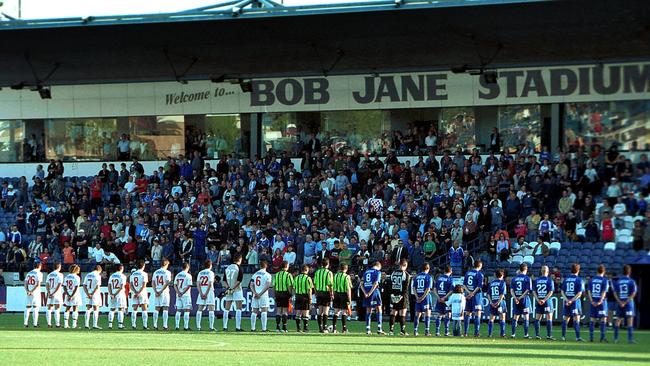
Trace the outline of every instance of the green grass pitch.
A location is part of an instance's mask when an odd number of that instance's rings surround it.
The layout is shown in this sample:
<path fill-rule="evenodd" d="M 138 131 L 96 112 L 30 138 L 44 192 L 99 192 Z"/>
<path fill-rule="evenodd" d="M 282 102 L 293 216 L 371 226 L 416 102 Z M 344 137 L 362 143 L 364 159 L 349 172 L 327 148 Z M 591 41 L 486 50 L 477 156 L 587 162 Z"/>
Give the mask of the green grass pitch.
<path fill-rule="evenodd" d="M 622 344 L 585 343 L 515 339 L 460 338 L 450 337 L 394 337 L 363 334 L 364 324 L 360 322 L 349 322 L 351 333 L 347 335 L 336 334 L 317 334 L 315 322 L 311 323 L 310 334 L 298 334 L 294 332 L 295 324 L 290 320 L 290 334 L 267 333 L 203 332 L 123 330 L 68 330 L 43 328 L 45 321 L 43 314 L 40 319 L 41 328 L 22 328 L 22 314 L 1 314 L 0 319 L 0 365 L 110 365 L 198 365 L 209 364 L 276 365 L 346 365 L 350 364 L 385 365 L 470 365 L 475 366 L 526 365 L 650 365 L 650 332 L 638 330 L 635 334 L 638 344 L 628 345 L 625 341 L 626 332 L 621 332 Z M 269 319 L 269 329 L 275 329 L 275 319 Z M 243 319 L 244 329 L 249 329 L 249 319 Z M 569 329 L 568 338 L 574 340 L 573 329 Z M 588 337 L 588 329 L 583 328 L 583 338 Z M 102 326 L 106 328 L 106 317 L 102 316 Z M 555 326 L 555 336 L 559 338 L 559 327 Z M 607 335 L 611 343 L 612 331 Z M 221 326 L 221 320 L 217 319 L 216 325 Z M 83 326 L 83 314 L 79 320 Z M 203 328 L 207 328 L 206 316 Z M 124 321 L 130 325 L 130 317 Z M 234 319 L 229 324 L 234 327 Z M 487 327 L 482 325 L 484 333 Z"/>

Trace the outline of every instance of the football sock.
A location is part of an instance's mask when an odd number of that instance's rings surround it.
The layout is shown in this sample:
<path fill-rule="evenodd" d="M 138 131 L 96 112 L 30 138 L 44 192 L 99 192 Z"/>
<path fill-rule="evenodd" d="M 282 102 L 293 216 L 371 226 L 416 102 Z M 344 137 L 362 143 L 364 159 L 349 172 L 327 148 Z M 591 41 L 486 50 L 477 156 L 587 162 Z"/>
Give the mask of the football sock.
<path fill-rule="evenodd" d="M 39 314 L 39 309 L 38 307 L 34 307 L 32 308 L 33 314 L 32 313 L 33 320 L 33 324 L 34 326 L 38 326 Z"/>
<path fill-rule="evenodd" d="M 46 321 L 48 326 L 51 326 L 52 310 L 48 308 L 46 311 Z"/>
<path fill-rule="evenodd" d="M 425 331 L 428 333 L 430 329 L 430 316 L 426 316 L 424 317 L 425 327 Z"/>
<path fill-rule="evenodd" d="M 593 341 L 594 337 L 595 325 L 593 321 L 590 321 L 589 324 L 589 337 L 590 341 Z"/>
<path fill-rule="evenodd" d="M 580 322 L 578 321 L 574 321 L 574 328 L 577 340 L 578 339 L 580 338 Z"/>
<path fill-rule="evenodd" d="M 464 319 L 464 323 L 463 334 L 468 334 L 469 327 L 470 323 L 470 316 L 468 315 L 466 315 Z"/>
<path fill-rule="evenodd" d="M 299 315 L 296 315 L 295 317 L 296 327 L 298 332 L 302 331 L 301 330 L 300 323 L 301 320 Z"/>
<path fill-rule="evenodd" d="M 566 337 L 566 335 L 567 323 L 565 319 L 563 322 L 562 320 L 562 337 Z"/>
<path fill-rule="evenodd" d="M 223 328 L 226 329 L 228 328 L 228 322 L 229 312 L 228 310 L 224 310 L 223 313 Z"/>
<path fill-rule="evenodd" d="M 260 317 L 261 319 L 262 331 L 266 331 L 267 329 L 268 313 L 266 312 L 262 312 Z"/>
<path fill-rule="evenodd" d="M 169 314 L 168 310 L 163 310 L 162 313 L 163 323 L 163 327 L 166 328 L 168 327 L 168 318 Z"/>
<path fill-rule="evenodd" d="M 275 316 L 276 320 L 276 329 L 279 330 L 281 329 L 282 316 L 281 315 L 277 315 Z"/>
<path fill-rule="evenodd" d="M 347 330 L 347 316 L 345 315 L 344 314 L 341 318 L 342 326 L 342 330 Z"/>
<path fill-rule="evenodd" d="M 159 313 L 157 310 L 153 312 L 153 320 L 154 328 L 158 328 L 158 325 Z"/>
<path fill-rule="evenodd" d="M 332 326 L 333 324 L 333 330 L 336 330 L 336 328 L 338 320 L 338 315 L 339 314 L 335 313 L 333 315 Z"/>
<path fill-rule="evenodd" d="M 600 340 L 604 340 L 606 337 L 606 321 L 601 321 L 600 324 Z"/>
<path fill-rule="evenodd" d="M 241 325 L 242 311 L 240 310 L 236 310 L 235 313 L 235 321 L 236 329 L 241 329 Z"/>
<path fill-rule="evenodd" d="M 619 327 L 615 322 L 614 324 L 614 340 L 617 341 L 619 337 Z"/>
<path fill-rule="evenodd" d="M 449 317 L 445 317 L 444 320 L 445 335 L 449 333 L 449 329 L 450 319 Z"/>
<path fill-rule="evenodd" d="M 72 313 L 72 327 L 75 328 L 77 327 L 78 319 L 78 315 L 79 315 L 78 311 L 76 311 Z"/>
<path fill-rule="evenodd" d="M 148 327 L 148 314 L 147 310 L 142 310 L 143 327 L 146 328 Z"/>
<path fill-rule="evenodd" d="M 112 325 L 115 315 L 115 310 L 110 310 L 108 314 L 108 318 L 109 326 L 113 326 Z"/>
<path fill-rule="evenodd" d="M 377 326 L 379 331 L 383 330 L 382 329 L 382 320 L 383 315 L 381 311 L 377 313 Z"/>
<path fill-rule="evenodd" d="M 492 334 L 493 330 L 493 326 L 494 322 L 491 320 L 489 320 L 488 323 L 488 336 L 489 338 Z"/>
<path fill-rule="evenodd" d="M 547 337 L 551 337 L 552 335 L 552 321 L 548 320 L 546 320 Z"/>
<path fill-rule="evenodd" d="M 69 325 L 70 312 L 69 311 L 65 311 L 64 314 L 64 326 L 66 327 L 70 326 Z"/>
<path fill-rule="evenodd" d="M 98 327 L 99 313 L 100 315 L 99 309 L 93 311 L 93 327 Z"/>
<path fill-rule="evenodd" d="M 500 335 L 503 337 L 505 337 L 506 333 L 506 322 L 507 321 L 504 320 L 500 321 Z"/>
<path fill-rule="evenodd" d="M 540 321 L 541 320 L 537 319 L 535 320 L 534 321 L 534 325 L 535 333 L 536 337 L 539 337 L 540 333 Z"/>
<path fill-rule="evenodd" d="M 627 334 L 628 342 L 632 342 L 633 340 L 633 326 L 628 326 L 627 329 Z"/>
<path fill-rule="evenodd" d="M 250 320 L 251 322 L 251 330 L 253 330 L 254 331 L 256 327 L 257 313 L 255 312 L 251 312 Z"/>
<path fill-rule="evenodd" d="M 87 309 L 85 313 L 84 322 L 85 322 L 85 326 L 86 328 L 90 327 L 90 316 L 91 310 L 89 309 Z"/>
<path fill-rule="evenodd" d="M 201 329 L 201 323 L 202 315 L 202 311 L 197 311 L 195 317 L 196 325 L 196 329 L 199 330 Z"/>
<path fill-rule="evenodd" d="M 61 314 L 60 309 L 55 309 L 54 312 L 55 324 L 58 328 L 60 325 L 60 316 Z"/>
<path fill-rule="evenodd" d="M 303 330 L 307 331 L 308 329 L 310 317 L 308 315 L 304 315 L 302 318 L 303 322 Z"/>
<path fill-rule="evenodd" d="M 371 325 L 371 315 L 373 315 L 369 312 L 367 312 L 366 315 L 366 329 L 369 330 Z"/>
<path fill-rule="evenodd" d="M 404 315 L 399 315 L 398 318 L 399 318 L 398 320 L 400 324 L 400 330 L 401 332 L 405 332 L 406 330 L 406 320 Z"/>
<path fill-rule="evenodd" d="M 517 324 L 517 320 L 513 318 L 511 321 L 511 335 L 515 335 L 516 333 Z"/>
<path fill-rule="evenodd" d="M 29 323 L 29 318 L 31 310 L 31 308 L 26 308 L 24 314 L 24 324 L 26 327 Z"/>
<path fill-rule="evenodd" d="M 214 311 L 210 311 L 208 312 L 209 322 L 209 329 L 212 330 L 214 329 L 215 315 Z"/>
<path fill-rule="evenodd" d="M 321 314 L 317 314 L 317 322 L 319 327 L 319 330 L 323 331 L 322 330 L 324 329 L 322 323 L 322 316 Z"/>
<path fill-rule="evenodd" d="M 436 316 L 435 321 L 435 330 L 436 334 L 440 334 L 441 320 L 440 316 Z"/>
<path fill-rule="evenodd" d="M 414 332 L 418 332 L 419 324 L 419 315 L 415 315 L 414 322 L 413 321 L 414 325 Z"/>
<path fill-rule="evenodd" d="M 478 315 L 474 317 L 474 334 L 475 336 L 479 334 L 480 334 L 480 318 Z"/>
<path fill-rule="evenodd" d="M 287 330 L 287 326 L 288 316 L 287 314 L 283 314 L 282 317 L 282 328 L 283 330 Z"/>
<path fill-rule="evenodd" d="M 131 313 L 132 327 L 136 327 L 137 321 L 137 312 L 136 310 L 132 310 Z"/>
<path fill-rule="evenodd" d="M 185 329 L 189 329 L 190 316 L 190 312 L 189 311 L 185 311 L 187 312 L 184 312 L 183 319 L 184 327 Z"/>
<path fill-rule="evenodd" d="M 325 314 L 321 316 L 322 318 L 322 326 L 323 330 L 326 330 L 327 328 L 328 317 L 327 314 Z"/>
<path fill-rule="evenodd" d="M 179 311 L 177 311 L 175 315 L 175 325 L 177 329 L 180 327 L 181 312 Z"/>
<path fill-rule="evenodd" d="M 118 323 L 120 326 L 123 325 L 124 316 L 124 312 L 123 310 L 119 310 L 117 313 L 117 317 Z"/>
<path fill-rule="evenodd" d="M 527 336 L 529 335 L 529 329 L 530 323 L 529 319 L 524 319 L 524 335 Z"/>
<path fill-rule="evenodd" d="M 389 327 L 390 331 L 393 331 L 396 318 L 396 315 L 391 314 L 389 320 Z"/>

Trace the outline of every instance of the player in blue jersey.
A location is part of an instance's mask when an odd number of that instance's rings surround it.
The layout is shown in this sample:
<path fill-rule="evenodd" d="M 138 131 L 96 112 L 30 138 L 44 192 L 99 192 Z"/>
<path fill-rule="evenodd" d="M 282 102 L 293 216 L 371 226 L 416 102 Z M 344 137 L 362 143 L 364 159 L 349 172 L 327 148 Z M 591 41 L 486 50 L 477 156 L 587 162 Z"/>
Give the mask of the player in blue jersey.
<path fill-rule="evenodd" d="M 433 291 L 437 298 L 434 308 L 436 331 L 436 336 L 440 336 L 440 331 L 441 321 L 444 320 L 445 336 L 449 336 L 449 323 L 450 325 L 449 309 L 447 305 L 447 302 L 452 293 L 453 287 L 453 283 L 452 270 L 451 266 L 446 266 L 443 274 L 439 275 L 436 281 Z"/>
<path fill-rule="evenodd" d="M 474 268 L 466 272 L 463 283 L 465 290 L 467 293 L 466 298 L 467 302 L 466 307 L 466 315 L 464 321 L 464 334 L 467 338 L 469 328 L 470 320 L 473 319 L 474 325 L 474 336 L 479 338 L 480 332 L 480 322 L 482 310 L 482 291 L 484 276 L 481 271 L 482 267 L 482 261 L 478 260 L 474 263 Z"/>
<path fill-rule="evenodd" d="M 556 340 L 552 336 L 553 305 L 551 302 L 551 298 L 555 290 L 555 286 L 553 281 L 549 276 L 549 267 L 545 265 L 541 267 L 540 276 L 536 278 L 533 284 L 533 294 L 535 302 L 535 310 L 536 316 L 534 324 L 535 329 L 536 339 L 541 339 L 540 334 L 540 323 L 543 316 L 546 320 L 547 340 Z"/>
<path fill-rule="evenodd" d="M 431 290 L 432 290 L 434 281 L 429 273 L 430 266 L 426 262 L 423 266 L 422 272 L 415 276 L 411 283 L 412 289 L 412 293 L 414 293 L 416 298 L 414 324 L 414 336 L 418 335 L 419 320 L 422 314 L 424 314 L 425 330 L 425 335 L 430 337 L 430 321 L 432 302 Z"/>
<path fill-rule="evenodd" d="M 488 296 L 489 304 L 487 309 L 489 317 L 488 326 L 488 337 L 492 337 L 493 326 L 495 317 L 498 317 L 500 322 L 500 334 L 503 339 L 506 335 L 506 313 L 507 311 L 505 299 L 506 291 L 506 284 L 504 280 L 504 271 L 500 269 L 495 271 L 495 279 L 490 282 L 488 286 Z"/>
<path fill-rule="evenodd" d="M 529 333 L 529 317 L 531 309 L 531 304 L 529 296 L 532 286 L 531 278 L 527 275 L 528 269 L 528 265 L 525 263 L 521 263 L 518 274 L 511 279 L 510 290 L 513 302 L 513 316 L 511 320 L 511 337 L 515 338 L 516 334 L 517 324 L 520 317 L 524 317 L 524 338 L 530 338 Z"/>
<path fill-rule="evenodd" d="M 595 323 L 600 321 L 600 342 L 606 342 L 606 331 L 608 310 L 607 297 L 607 293 L 609 289 L 609 282 L 605 275 L 606 270 L 604 265 L 600 265 L 597 270 L 597 275 L 591 278 L 587 286 L 587 293 L 590 304 L 589 340 L 593 343 L 594 339 Z"/>
<path fill-rule="evenodd" d="M 628 264 L 623 267 L 623 275 L 618 280 L 614 282 L 614 296 L 618 305 L 617 310 L 617 318 L 614 327 L 614 338 L 615 342 L 618 342 L 618 333 L 624 318 L 626 322 L 629 343 L 636 343 L 633 339 L 633 328 L 635 313 L 634 299 L 637 292 L 637 285 L 635 281 L 630 278 L 631 272 L 631 268 Z"/>
<path fill-rule="evenodd" d="M 566 340 L 566 331 L 568 320 L 572 318 L 577 341 L 579 342 L 583 341 L 580 335 L 580 320 L 582 313 L 581 297 L 583 292 L 583 284 L 582 280 L 579 276 L 580 268 L 580 264 L 574 263 L 571 267 L 571 274 L 564 279 L 561 286 L 561 293 L 564 303 L 563 310 L 562 333 L 562 341 Z"/>
<path fill-rule="evenodd" d="M 362 280 L 362 289 L 364 297 L 363 301 L 363 305 L 366 309 L 366 332 L 369 336 L 371 333 L 371 317 L 373 310 L 377 313 L 377 323 L 378 329 L 377 333 L 384 335 L 385 333 L 382 329 L 382 301 L 379 286 L 381 282 L 381 263 L 377 260 L 371 268 L 365 271 Z"/>

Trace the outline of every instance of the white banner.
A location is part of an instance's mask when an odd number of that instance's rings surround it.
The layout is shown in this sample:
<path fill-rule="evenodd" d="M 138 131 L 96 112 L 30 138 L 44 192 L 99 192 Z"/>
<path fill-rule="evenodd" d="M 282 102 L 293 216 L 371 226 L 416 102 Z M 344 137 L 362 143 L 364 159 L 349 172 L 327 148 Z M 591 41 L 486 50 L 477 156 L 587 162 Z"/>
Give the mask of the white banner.
<path fill-rule="evenodd" d="M 52 88 L 52 100 L 41 100 L 38 93 L 27 90 L 13 90 L 6 88 L 0 91 L 0 119 L 43 118 L 107 117 L 150 115 L 223 114 L 236 113 L 416 108 L 608 101 L 650 99 L 650 62 L 635 63 L 593 64 L 570 66 L 499 69 L 497 83 L 488 84 L 481 75 L 460 74 L 444 71 L 371 75 L 323 76 L 255 79 L 251 82 L 251 92 L 244 93 L 238 84 L 192 81 L 185 84 L 174 82 L 57 86 Z"/>

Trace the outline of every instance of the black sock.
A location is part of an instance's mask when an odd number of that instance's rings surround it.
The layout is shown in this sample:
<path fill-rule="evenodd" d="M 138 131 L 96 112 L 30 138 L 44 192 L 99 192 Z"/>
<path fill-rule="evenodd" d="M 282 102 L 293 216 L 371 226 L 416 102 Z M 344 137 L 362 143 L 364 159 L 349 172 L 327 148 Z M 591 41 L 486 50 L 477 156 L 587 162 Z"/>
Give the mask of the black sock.
<path fill-rule="evenodd" d="M 399 315 L 400 330 L 403 332 L 405 332 L 406 326 L 406 319 L 404 315 Z"/>
<path fill-rule="evenodd" d="M 287 325 L 288 315 L 286 314 L 284 314 L 281 316 L 282 320 L 282 326 L 283 330 L 287 330 Z"/>
<path fill-rule="evenodd" d="M 296 315 L 295 318 L 296 325 L 297 327 L 297 331 L 300 331 L 301 330 L 300 325 L 300 316 Z"/>
<path fill-rule="evenodd" d="M 336 326 L 338 319 L 338 314 L 335 313 L 333 316 L 332 325 L 333 323 L 333 330 L 336 330 Z"/>
<path fill-rule="evenodd" d="M 389 330 L 392 331 L 393 331 L 396 318 L 396 315 L 391 314 L 390 316 L 389 325 Z"/>
<path fill-rule="evenodd" d="M 322 327 L 324 330 L 327 329 L 328 315 L 326 314 L 324 315 L 322 315 Z"/>
<path fill-rule="evenodd" d="M 281 329 L 280 327 L 282 320 L 282 316 L 280 315 L 276 315 L 276 329 Z"/>
<path fill-rule="evenodd" d="M 304 330 L 308 330 L 309 317 L 307 316 L 303 316 L 302 321 L 303 319 L 303 326 Z"/>
<path fill-rule="evenodd" d="M 319 330 L 323 331 L 322 320 L 322 315 L 318 314 L 317 317 L 317 321 L 319 328 Z"/>
<path fill-rule="evenodd" d="M 342 330 L 347 330 L 347 316 L 344 314 L 341 319 L 342 323 Z"/>

